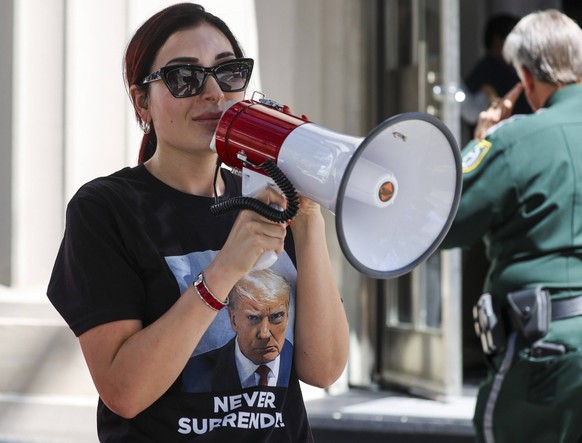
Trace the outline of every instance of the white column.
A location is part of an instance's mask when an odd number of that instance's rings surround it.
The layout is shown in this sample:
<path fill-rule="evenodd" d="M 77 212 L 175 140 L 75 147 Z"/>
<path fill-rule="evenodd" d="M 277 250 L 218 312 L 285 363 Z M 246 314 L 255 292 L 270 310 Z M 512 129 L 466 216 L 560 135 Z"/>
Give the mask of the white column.
<path fill-rule="evenodd" d="M 66 88 L 64 92 L 66 98 L 65 151 L 65 197 L 67 201 L 82 184 L 98 176 L 112 173 L 125 164 L 126 152 L 125 134 L 127 129 L 125 107 L 128 101 L 123 82 L 122 60 L 127 38 L 125 2 L 117 0 L 102 0 L 98 1 L 67 1 L 66 22 Z"/>
<path fill-rule="evenodd" d="M 12 128 L 12 204 L 10 209 L 12 233 L 11 244 L 11 277 L 8 283 L 15 286 L 33 286 L 46 284 L 62 232 L 63 204 L 62 197 L 63 115 L 64 61 L 63 41 L 64 29 L 63 22 L 64 0 L 20 0 L 14 3 L 14 42 Z"/>

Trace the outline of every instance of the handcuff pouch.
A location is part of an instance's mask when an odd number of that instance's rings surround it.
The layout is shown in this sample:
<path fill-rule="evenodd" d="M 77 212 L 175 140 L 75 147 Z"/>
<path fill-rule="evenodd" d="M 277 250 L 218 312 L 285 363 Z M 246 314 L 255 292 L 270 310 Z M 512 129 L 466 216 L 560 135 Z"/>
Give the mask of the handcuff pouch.
<path fill-rule="evenodd" d="M 551 318 L 551 302 L 549 292 L 541 287 L 537 287 L 524 289 L 508 293 L 507 297 L 510 308 L 509 312 L 512 325 L 516 330 L 520 331 L 522 335 L 528 343 L 532 343 L 546 335 L 549 329 Z"/>

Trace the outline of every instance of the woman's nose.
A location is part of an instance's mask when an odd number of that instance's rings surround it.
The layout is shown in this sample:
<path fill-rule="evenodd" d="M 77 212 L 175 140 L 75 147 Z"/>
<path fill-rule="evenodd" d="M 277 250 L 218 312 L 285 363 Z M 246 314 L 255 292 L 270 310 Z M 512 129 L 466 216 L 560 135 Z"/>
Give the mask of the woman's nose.
<path fill-rule="evenodd" d="M 219 85 L 217 80 L 213 75 L 209 75 L 207 79 L 203 88 L 202 95 L 206 100 L 210 100 L 217 101 L 223 98 L 224 94 Z"/>

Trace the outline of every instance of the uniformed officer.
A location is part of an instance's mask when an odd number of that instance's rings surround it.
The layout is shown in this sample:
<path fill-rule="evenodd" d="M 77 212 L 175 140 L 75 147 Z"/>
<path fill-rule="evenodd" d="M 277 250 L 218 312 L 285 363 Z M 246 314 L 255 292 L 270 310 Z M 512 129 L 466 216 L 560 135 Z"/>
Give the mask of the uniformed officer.
<path fill-rule="evenodd" d="M 487 359 L 492 370 L 480 388 L 474 418 L 478 442 L 533 443 L 582 442 L 582 300 L 582 31 L 576 23 L 555 9 L 530 14 L 521 19 L 506 39 L 503 52 L 506 60 L 516 68 L 521 82 L 508 95 L 481 113 L 474 139 L 463 150 L 463 191 L 458 212 L 443 247 L 466 247 L 483 240 L 490 263 L 484 290 L 492 296 L 498 318 L 504 324 L 506 338 Z M 513 103 L 522 90 L 535 114 L 509 117 Z M 532 287 L 530 302 L 512 311 L 507 294 Z M 528 327 L 543 327 L 543 318 L 550 318 L 549 329 L 529 338 L 519 324 L 508 320 L 519 314 Z M 542 299 L 546 292 L 551 300 L 545 309 Z"/>

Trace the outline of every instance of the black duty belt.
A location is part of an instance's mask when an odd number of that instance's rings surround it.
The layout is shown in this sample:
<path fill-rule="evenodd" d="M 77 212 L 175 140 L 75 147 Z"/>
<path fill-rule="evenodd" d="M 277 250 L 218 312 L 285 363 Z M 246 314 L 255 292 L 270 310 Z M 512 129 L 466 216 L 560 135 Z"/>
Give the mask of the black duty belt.
<path fill-rule="evenodd" d="M 552 321 L 557 320 L 573 317 L 577 316 L 582 315 L 582 296 L 575 296 L 575 297 L 560 299 L 555 299 L 551 301 L 551 317 Z"/>
<path fill-rule="evenodd" d="M 539 341 L 547 334 L 551 321 L 564 319 L 582 315 L 582 295 L 560 299 L 551 299 L 549 290 L 539 287 L 529 288 L 507 293 L 508 308 L 500 314 L 494 306 L 491 294 L 487 293 L 481 295 L 473 310 L 473 315 L 475 330 L 480 339 L 485 354 L 493 355 L 505 350 L 506 344 L 506 331 L 513 330 L 519 332 L 528 343 L 533 343 Z"/>

